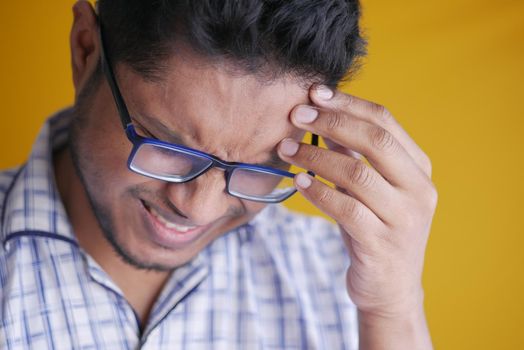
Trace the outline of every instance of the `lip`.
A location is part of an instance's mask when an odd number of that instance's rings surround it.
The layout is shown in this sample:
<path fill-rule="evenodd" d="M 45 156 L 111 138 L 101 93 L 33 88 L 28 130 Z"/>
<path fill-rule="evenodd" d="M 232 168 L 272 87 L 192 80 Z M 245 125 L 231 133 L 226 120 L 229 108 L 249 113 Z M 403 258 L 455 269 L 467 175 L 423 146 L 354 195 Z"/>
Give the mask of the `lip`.
<path fill-rule="evenodd" d="M 173 228 L 168 228 L 151 213 L 147 205 L 141 200 L 141 204 L 146 221 L 146 225 L 149 229 L 148 235 L 157 244 L 171 249 L 178 248 L 184 248 L 201 236 L 211 225 L 198 226 L 185 232 L 181 232 Z"/>

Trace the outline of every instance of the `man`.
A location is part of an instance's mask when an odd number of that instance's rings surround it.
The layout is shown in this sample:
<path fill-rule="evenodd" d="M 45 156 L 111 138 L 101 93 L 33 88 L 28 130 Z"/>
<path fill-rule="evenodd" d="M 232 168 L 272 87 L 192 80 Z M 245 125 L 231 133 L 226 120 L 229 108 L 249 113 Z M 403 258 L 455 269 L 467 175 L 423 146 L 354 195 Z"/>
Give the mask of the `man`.
<path fill-rule="evenodd" d="M 78 1 L 73 7 L 74 21 L 71 33 L 72 67 L 76 98 L 74 107 L 57 113 L 43 128 L 26 165 L 0 174 L 2 248 L 0 256 L 1 297 L 0 347 L 10 349 L 159 349 L 257 348 L 378 349 L 428 349 L 432 347 L 424 315 L 421 279 L 425 247 L 437 199 L 428 158 L 384 107 L 335 90 L 337 85 L 364 52 L 359 30 L 359 2 L 350 0 L 299 1 L 148 1 L 100 0 L 96 12 L 87 1 Z M 290 213 L 277 204 L 297 191 L 339 223 L 337 228 L 322 220 Z M 321 135 L 330 149 L 300 141 L 306 132 Z M 331 188 L 315 178 L 314 173 L 337 185 Z M 310 172 L 289 173 L 290 163 Z"/>

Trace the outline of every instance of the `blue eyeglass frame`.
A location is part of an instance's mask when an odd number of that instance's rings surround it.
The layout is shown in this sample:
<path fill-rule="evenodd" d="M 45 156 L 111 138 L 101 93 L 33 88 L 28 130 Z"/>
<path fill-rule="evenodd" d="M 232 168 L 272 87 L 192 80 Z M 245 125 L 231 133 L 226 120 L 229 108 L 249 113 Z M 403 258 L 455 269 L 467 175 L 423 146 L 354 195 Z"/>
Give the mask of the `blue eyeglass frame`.
<path fill-rule="evenodd" d="M 110 60 L 106 53 L 105 43 L 103 35 L 103 25 L 99 19 L 99 33 L 101 48 L 101 59 L 102 69 L 109 85 L 125 132 L 133 147 L 127 162 L 128 169 L 136 173 L 153 178 L 174 183 L 184 183 L 192 180 L 215 167 L 224 170 L 226 174 L 226 190 L 228 194 L 240 198 L 258 202 L 273 203 L 277 203 L 282 202 L 297 192 L 296 188 L 291 192 L 282 197 L 274 198 L 270 198 L 254 197 L 230 191 L 229 187 L 230 179 L 236 169 L 244 169 L 286 177 L 293 178 L 296 174 L 280 169 L 264 166 L 246 163 L 224 161 L 214 155 L 181 145 L 141 136 L 137 134 L 132 122 L 131 118 L 124 100 L 117 83 L 111 64 Z M 209 166 L 196 173 L 179 181 L 172 179 L 167 179 L 140 171 L 132 167 L 132 162 L 138 150 L 144 144 L 149 144 L 162 147 L 167 149 L 179 151 L 186 154 L 192 155 L 210 160 Z M 318 146 L 318 135 L 312 134 L 311 141 L 311 145 Z M 315 176 L 314 172 L 308 171 L 311 176 Z"/>

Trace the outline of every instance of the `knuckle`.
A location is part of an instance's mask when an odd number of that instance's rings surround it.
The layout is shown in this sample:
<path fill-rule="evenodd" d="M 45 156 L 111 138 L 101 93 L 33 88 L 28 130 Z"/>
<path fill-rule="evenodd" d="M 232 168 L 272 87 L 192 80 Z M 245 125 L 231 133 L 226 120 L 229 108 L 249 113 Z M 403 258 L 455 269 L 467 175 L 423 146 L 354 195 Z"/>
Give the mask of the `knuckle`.
<path fill-rule="evenodd" d="M 360 187 L 367 188 L 373 185 L 374 180 L 372 174 L 369 169 L 367 165 L 362 161 L 355 161 L 346 165 L 347 169 L 346 173 L 350 182 Z"/>
<path fill-rule="evenodd" d="M 380 151 L 387 152 L 394 152 L 397 147 L 397 143 L 393 135 L 389 132 L 383 128 L 376 126 L 371 129 L 370 133 L 371 143 L 373 147 Z"/>
<path fill-rule="evenodd" d="M 394 120 L 393 116 L 388 109 L 384 106 L 383 105 L 372 102 L 371 103 L 371 112 L 373 116 L 384 123 L 388 123 L 393 121 Z"/>
<path fill-rule="evenodd" d="M 354 223 L 358 223 L 362 221 L 363 219 L 364 213 L 362 208 L 358 203 L 356 200 L 352 199 L 353 200 L 346 200 L 341 204 L 340 209 L 340 213 L 342 217 L 346 218 L 350 218 Z"/>
<path fill-rule="evenodd" d="M 320 161 L 322 157 L 322 153 L 320 149 L 317 147 L 313 147 L 309 148 L 308 146 L 309 149 L 306 156 L 306 161 L 310 163 L 316 163 Z"/>
<path fill-rule="evenodd" d="M 341 107 L 347 110 L 348 110 L 354 107 L 355 102 L 355 98 L 353 96 L 346 94 L 343 99 L 341 103 Z"/>
<path fill-rule="evenodd" d="M 422 218 L 432 217 L 437 205 L 438 199 L 438 193 L 436 187 L 430 180 L 429 183 L 418 191 L 418 195 L 415 197 L 413 197 L 413 201 L 411 204 L 411 208 L 418 212 Z"/>
<path fill-rule="evenodd" d="M 433 182 L 431 182 L 428 188 L 426 199 L 429 205 L 429 207 L 432 211 L 436 208 L 438 200 L 438 192 Z"/>
<path fill-rule="evenodd" d="M 331 131 L 334 130 L 341 128 L 344 126 L 344 120 L 343 116 L 340 112 L 336 111 L 335 111 L 329 115 L 326 121 L 326 125 L 327 129 Z"/>
<path fill-rule="evenodd" d="M 323 205 L 324 206 L 328 205 L 332 202 L 333 198 L 333 193 L 331 188 L 325 188 L 321 190 L 319 194 L 319 203 Z"/>
<path fill-rule="evenodd" d="M 421 162 L 423 170 L 428 176 L 429 177 L 431 177 L 432 171 L 432 163 L 429 157 L 424 153 L 422 156 Z"/>

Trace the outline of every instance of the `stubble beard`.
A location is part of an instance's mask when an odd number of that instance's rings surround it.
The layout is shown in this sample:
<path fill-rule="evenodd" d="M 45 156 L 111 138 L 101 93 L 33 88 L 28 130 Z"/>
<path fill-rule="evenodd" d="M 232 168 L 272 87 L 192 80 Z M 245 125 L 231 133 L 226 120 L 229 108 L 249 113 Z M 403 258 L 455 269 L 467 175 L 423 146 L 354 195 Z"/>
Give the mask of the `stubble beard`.
<path fill-rule="evenodd" d="M 91 179 L 96 189 L 96 178 L 100 176 L 95 173 L 88 174 L 89 164 L 95 163 L 82 148 L 80 140 L 81 140 L 82 129 L 86 129 L 89 122 L 87 115 L 86 101 L 89 101 L 89 96 L 84 96 L 80 95 L 73 110 L 73 117 L 70 126 L 68 141 L 68 145 L 73 164 L 76 174 L 79 178 L 85 192 L 92 211 L 97 221 L 99 227 L 105 238 L 109 243 L 116 255 L 126 263 L 140 270 L 157 271 L 173 271 L 176 267 L 170 266 L 144 261 L 126 249 L 124 244 L 118 240 L 123 239 L 117 235 L 112 214 L 110 208 L 96 199 L 95 192 L 90 187 Z M 139 192 L 136 190 L 129 189 L 130 198 L 134 198 L 133 193 Z"/>

